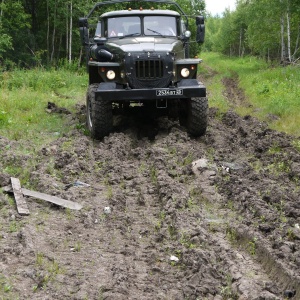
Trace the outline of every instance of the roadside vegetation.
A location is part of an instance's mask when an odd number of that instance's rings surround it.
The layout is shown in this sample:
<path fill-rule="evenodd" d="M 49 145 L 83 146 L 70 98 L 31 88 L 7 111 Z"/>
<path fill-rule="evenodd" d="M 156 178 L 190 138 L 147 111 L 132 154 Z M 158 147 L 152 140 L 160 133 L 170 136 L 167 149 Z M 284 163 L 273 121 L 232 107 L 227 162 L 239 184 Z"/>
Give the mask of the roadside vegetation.
<path fill-rule="evenodd" d="M 57 70 L 53 69 L 47 70 L 40 68 L 29 70 L 17 70 L 0 73 L 0 136 L 4 136 L 10 139 L 15 140 L 23 139 L 32 141 L 32 145 L 37 145 L 48 142 L 60 136 L 70 129 L 66 125 L 66 114 L 51 114 L 47 111 L 48 101 L 58 106 L 74 112 L 76 103 L 80 103 L 84 104 L 87 79 L 84 71 L 79 71 L 63 69 Z"/>
<path fill-rule="evenodd" d="M 299 65 L 300 47 L 300 29 L 299 25 L 300 17 L 300 0 L 291 0 L 272 1 L 266 0 L 236 0 L 236 9 L 233 11 L 226 9 L 221 16 L 207 16 L 206 25 L 206 38 L 204 46 L 205 50 L 218 52 L 231 56 L 241 56 L 250 55 L 259 57 L 269 61 L 273 61 L 287 65 L 292 64 Z"/>
<path fill-rule="evenodd" d="M 71 112 L 75 112 L 77 103 L 85 104 L 85 93 L 88 80 L 84 69 L 74 68 L 47 69 L 39 68 L 28 70 L 17 70 L 1 73 L 0 94 L 0 135 L 13 140 L 31 140 L 31 145 L 40 145 L 57 138 L 70 129 L 66 126 L 67 118 L 65 114 L 52 114 L 47 111 L 48 102 L 52 102 L 59 107 L 65 108 Z M 224 97 L 224 85 L 222 81 L 225 78 L 231 78 L 237 81 L 238 86 L 245 92 L 246 100 L 234 109 L 242 115 L 251 114 L 269 123 L 271 128 L 291 134 L 297 135 L 300 121 L 300 104 L 299 100 L 300 94 L 300 75 L 298 66 L 275 67 L 256 57 L 230 58 L 221 54 L 210 52 L 204 52 L 200 55 L 203 60 L 200 73 L 205 75 L 204 80 L 208 90 L 210 107 L 218 107 L 221 113 L 231 108 L 230 99 Z M 212 70 L 216 73 L 213 77 L 207 75 Z"/>
<path fill-rule="evenodd" d="M 63 1 L 34 2 L 36 1 L 2 1 L 0 12 L 0 135 L 13 139 L 30 138 L 34 144 L 44 143 L 48 140 L 62 134 L 68 129 L 65 125 L 65 119 L 62 115 L 46 113 L 47 102 L 54 102 L 57 106 L 72 110 L 76 109 L 74 104 L 78 102 L 84 103 L 84 97 L 88 81 L 84 71 L 84 56 L 80 41 L 79 31 L 76 25 L 79 17 L 86 15 L 93 5 L 99 1 L 94 0 L 84 4 L 77 0 L 72 1 L 63 6 Z M 292 1 L 284 0 L 274 3 L 268 0 L 236 1 L 236 9 L 232 11 L 226 9 L 221 16 L 211 16 L 206 10 L 206 1 L 191 2 L 186 0 L 176 0 L 188 15 L 205 15 L 206 33 L 205 42 L 201 47 L 203 51 L 201 56 L 204 60 L 201 71 L 206 73 L 205 66 L 215 70 L 216 75 L 205 81 L 209 95 L 210 106 L 218 106 L 221 112 L 230 109 L 230 99 L 224 98 L 224 89 L 223 78 L 234 78 L 246 94 L 246 102 L 235 110 L 242 114 L 253 114 L 263 120 L 267 120 L 272 128 L 296 135 L 299 127 L 299 60 L 300 51 L 299 0 Z M 192 40 L 196 39 L 194 21 L 191 20 Z M 195 43 L 191 43 L 191 54 L 198 51 Z"/>
<path fill-rule="evenodd" d="M 291 134 L 295 135 L 299 134 L 300 110 L 300 104 L 299 100 L 300 94 L 300 76 L 299 67 L 295 66 L 273 66 L 263 60 L 254 57 L 234 58 L 230 58 L 221 54 L 209 52 L 204 52 L 200 55 L 203 61 L 201 68 L 201 73 L 208 74 L 207 66 L 208 67 L 218 73 L 212 79 L 205 82 L 209 93 L 210 106 L 217 106 L 223 113 L 230 108 L 230 99 L 226 99 L 223 95 L 224 87 L 222 81 L 225 78 L 231 78 L 237 80 L 238 86 L 244 91 L 246 98 L 244 102 L 234 109 L 239 113 L 243 115 L 249 114 L 258 117 L 260 120 L 269 122 L 271 128 Z"/>

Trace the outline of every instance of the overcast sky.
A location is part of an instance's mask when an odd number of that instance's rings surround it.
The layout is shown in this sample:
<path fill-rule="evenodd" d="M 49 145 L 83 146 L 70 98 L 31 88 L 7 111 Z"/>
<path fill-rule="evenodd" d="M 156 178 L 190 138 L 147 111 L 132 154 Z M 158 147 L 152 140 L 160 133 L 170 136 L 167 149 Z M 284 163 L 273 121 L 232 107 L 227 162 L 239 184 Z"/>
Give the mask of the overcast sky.
<path fill-rule="evenodd" d="M 230 8 L 231 11 L 235 9 L 235 0 L 205 0 L 206 4 L 206 10 L 212 14 L 213 16 L 217 14 L 221 15 L 225 10 L 226 8 Z"/>

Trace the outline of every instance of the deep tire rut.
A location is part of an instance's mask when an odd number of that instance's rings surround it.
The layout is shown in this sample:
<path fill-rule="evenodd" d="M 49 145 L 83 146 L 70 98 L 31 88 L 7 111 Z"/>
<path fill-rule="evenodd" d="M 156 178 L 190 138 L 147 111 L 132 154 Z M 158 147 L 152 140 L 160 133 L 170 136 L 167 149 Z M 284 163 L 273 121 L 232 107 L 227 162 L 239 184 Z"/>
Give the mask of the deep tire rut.
<path fill-rule="evenodd" d="M 266 125 L 250 117 L 241 117 L 232 112 L 221 115 L 214 109 L 210 109 L 209 127 L 206 136 L 196 139 L 190 138 L 183 127 L 162 117 L 154 124 L 139 124 L 140 120 L 136 120 L 135 126 L 128 125 L 122 132 L 115 132 L 101 142 L 95 141 L 76 130 L 50 145 L 46 145 L 39 153 L 39 161 L 32 167 L 30 179 L 34 189 L 81 203 L 84 207 L 79 213 L 61 209 L 39 201 L 28 200 L 31 216 L 24 218 L 17 216 L 14 207 L 6 194 L 0 192 L 3 221 L 0 228 L 2 240 L 0 265 L 4 280 L 14 278 L 14 287 L 10 294 L 12 299 L 207 299 L 299 299 L 300 233 L 299 181 L 300 155 L 291 137 L 271 130 Z M 0 138 L 0 145 L 3 155 L 2 164 L 11 157 L 15 147 L 13 142 Z M 149 127 L 156 128 L 158 133 L 152 141 L 140 133 L 143 127 L 148 132 Z M 14 162 L 28 167 L 26 158 L 14 154 Z M 75 186 L 64 189 L 76 180 L 87 183 L 91 186 Z M 1 184 L 6 185 L 11 174 L 1 173 Z M 11 224 L 20 224 L 14 231 Z"/>

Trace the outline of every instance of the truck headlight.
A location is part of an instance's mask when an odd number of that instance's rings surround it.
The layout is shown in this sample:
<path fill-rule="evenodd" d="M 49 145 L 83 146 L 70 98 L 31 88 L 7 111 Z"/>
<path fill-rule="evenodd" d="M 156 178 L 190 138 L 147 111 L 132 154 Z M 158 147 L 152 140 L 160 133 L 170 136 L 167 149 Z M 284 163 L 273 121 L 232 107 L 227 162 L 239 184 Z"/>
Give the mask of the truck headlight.
<path fill-rule="evenodd" d="M 114 71 L 113 70 L 109 70 L 108 72 L 107 70 L 106 77 L 110 80 L 111 80 L 115 79 L 116 75 Z"/>
<path fill-rule="evenodd" d="M 190 72 L 188 68 L 183 68 L 181 71 L 181 76 L 185 78 L 187 78 L 189 76 Z"/>

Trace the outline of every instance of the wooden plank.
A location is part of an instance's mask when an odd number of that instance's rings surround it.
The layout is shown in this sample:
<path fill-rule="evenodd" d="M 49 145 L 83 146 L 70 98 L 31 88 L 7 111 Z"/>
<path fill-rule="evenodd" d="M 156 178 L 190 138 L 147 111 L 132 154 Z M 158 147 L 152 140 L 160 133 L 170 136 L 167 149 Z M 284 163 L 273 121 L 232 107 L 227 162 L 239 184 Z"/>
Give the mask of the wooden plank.
<path fill-rule="evenodd" d="M 23 194 L 24 195 L 32 197 L 49 202 L 53 203 L 60 206 L 74 210 L 80 210 L 82 207 L 82 205 L 78 203 L 60 198 L 55 196 L 52 196 L 47 194 L 34 191 L 23 188 L 21 189 Z M 2 188 L 2 189 L 7 192 L 11 192 L 12 191 L 11 187 L 7 186 L 5 187 Z"/>
<path fill-rule="evenodd" d="M 14 195 L 17 207 L 18 213 L 21 215 L 29 215 L 30 213 L 25 199 L 22 192 L 21 185 L 19 179 L 11 177 L 11 182 L 12 188 Z"/>
<path fill-rule="evenodd" d="M 29 196 L 36 198 L 53 203 L 61 206 L 67 208 L 74 210 L 79 210 L 83 207 L 80 204 L 72 201 L 67 200 L 54 196 L 43 193 L 38 192 L 25 189 L 26 188 L 22 188 L 22 191 L 24 195 Z"/>

